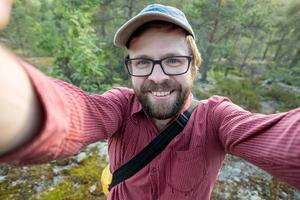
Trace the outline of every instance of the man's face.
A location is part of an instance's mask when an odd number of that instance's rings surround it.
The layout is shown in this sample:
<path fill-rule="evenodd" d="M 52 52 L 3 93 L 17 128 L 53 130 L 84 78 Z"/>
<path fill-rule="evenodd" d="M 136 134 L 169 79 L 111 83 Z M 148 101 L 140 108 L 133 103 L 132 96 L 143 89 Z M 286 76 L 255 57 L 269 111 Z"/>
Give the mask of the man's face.
<path fill-rule="evenodd" d="M 163 70 L 159 64 L 156 64 L 151 75 L 144 77 L 132 77 L 132 82 L 133 88 L 144 109 L 150 117 L 162 120 L 163 119 L 168 119 L 173 117 L 180 112 L 187 98 L 191 91 L 193 79 L 192 79 L 190 67 L 187 73 L 180 75 L 172 76 L 164 74 Z M 185 34 L 180 30 L 167 31 L 153 28 L 148 30 L 140 36 L 131 41 L 130 46 L 128 50 L 130 58 L 148 58 L 156 60 L 171 56 L 189 56 L 190 52 L 186 40 Z"/>

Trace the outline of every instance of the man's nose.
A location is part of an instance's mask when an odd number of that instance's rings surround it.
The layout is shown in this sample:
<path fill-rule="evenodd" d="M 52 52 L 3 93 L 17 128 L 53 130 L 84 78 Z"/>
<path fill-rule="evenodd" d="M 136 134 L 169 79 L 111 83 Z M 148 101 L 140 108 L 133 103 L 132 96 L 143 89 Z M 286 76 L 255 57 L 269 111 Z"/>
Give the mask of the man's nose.
<path fill-rule="evenodd" d="M 157 64 L 154 65 L 152 73 L 148 76 L 148 79 L 154 81 L 155 83 L 159 83 L 167 79 L 169 79 L 169 75 L 166 75 L 163 70 L 161 65 L 157 63 Z"/>

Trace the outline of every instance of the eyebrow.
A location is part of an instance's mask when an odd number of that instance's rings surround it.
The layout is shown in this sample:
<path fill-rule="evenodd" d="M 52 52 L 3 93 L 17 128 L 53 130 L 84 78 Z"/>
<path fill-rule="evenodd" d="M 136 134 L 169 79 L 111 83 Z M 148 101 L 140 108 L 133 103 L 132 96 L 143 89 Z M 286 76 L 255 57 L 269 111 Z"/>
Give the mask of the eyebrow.
<path fill-rule="evenodd" d="M 161 57 L 160 55 L 160 59 L 167 58 L 165 57 L 180 56 L 184 56 L 184 55 L 177 53 L 168 53 L 167 54 L 163 54 Z M 137 55 L 133 58 L 141 58 L 152 59 L 154 58 L 150 56 L 145 54 L 140 54 L 142 55 Z"/>

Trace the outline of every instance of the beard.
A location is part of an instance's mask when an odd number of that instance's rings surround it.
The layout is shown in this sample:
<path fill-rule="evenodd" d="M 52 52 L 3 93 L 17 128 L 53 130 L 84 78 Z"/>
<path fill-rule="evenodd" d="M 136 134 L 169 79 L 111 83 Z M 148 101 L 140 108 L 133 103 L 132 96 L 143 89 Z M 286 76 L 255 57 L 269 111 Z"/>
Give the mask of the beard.
<path fill-rule="evenodd" d="M 173 80 L 166 80 L 159 84 L 154 83 L 152 80 L 146 80 L 144 84 L 139 88 L 133 87 L 136 94 L 138 98 L 142 105 L 143 109 L 149 117 L 158 119 L 159 120 L 163 120 L 171 118 L 177 116 L 183 107 L 191 91 L 191 85 L 184 87 L 175 81 Z M 175 100 L 169 101 L 163 101 L 159 103 L 152 102 L 149 96 L 152 91 L 170 91 L 172 93 L 176 92 Z"/>

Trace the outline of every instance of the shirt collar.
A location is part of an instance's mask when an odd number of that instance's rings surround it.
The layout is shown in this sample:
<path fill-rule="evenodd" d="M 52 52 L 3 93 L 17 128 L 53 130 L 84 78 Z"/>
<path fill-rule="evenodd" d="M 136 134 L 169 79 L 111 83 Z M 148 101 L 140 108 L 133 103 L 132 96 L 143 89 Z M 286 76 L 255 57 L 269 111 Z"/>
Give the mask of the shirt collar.
<path fill-rule="evenodd" d="M 185 112 L 187 109 L 188 111 L 188 109 L 190 106 L 192 102 L 193 98 L 193 94 L 191 93 L 190 93 L 183 107 L 180 112 L 181 113 Z"/>
<path fill-rule="evenodd" d="M 141 110 L 142 112 L 142 106 L 136 95 L 134 95 L 133 106 L 132 105 L 131 116 L 133 116 L 135 114 L 140 112 Z"/>

